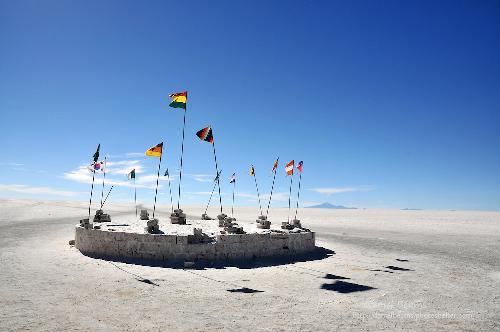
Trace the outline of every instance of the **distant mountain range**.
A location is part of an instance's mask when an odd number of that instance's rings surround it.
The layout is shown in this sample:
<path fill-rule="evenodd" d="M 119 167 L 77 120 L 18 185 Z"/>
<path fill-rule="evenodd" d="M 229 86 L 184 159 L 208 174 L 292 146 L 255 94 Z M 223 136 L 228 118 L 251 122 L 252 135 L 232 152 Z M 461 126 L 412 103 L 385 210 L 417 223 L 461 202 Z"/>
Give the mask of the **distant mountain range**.
<path fill-rule="evenodd" d="M 355 207 L 347 207 L 340 205 L 334 205 L 330 203 L 326 202 L 321 204 L 307 207 L 308 208 L 314 208 L 331 209 L 358 209 Z"/>

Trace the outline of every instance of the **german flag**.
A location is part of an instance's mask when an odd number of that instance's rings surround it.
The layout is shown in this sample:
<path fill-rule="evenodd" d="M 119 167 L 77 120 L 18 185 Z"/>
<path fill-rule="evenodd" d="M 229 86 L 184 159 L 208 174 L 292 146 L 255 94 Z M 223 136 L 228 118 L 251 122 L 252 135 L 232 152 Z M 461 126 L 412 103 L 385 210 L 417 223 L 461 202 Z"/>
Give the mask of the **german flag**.
<path fill-rule="evenodd" d="M 213 144 L 213 141 L 212 128 L 209 126 L 198 131 L 196 134 L 200 139 L 208 142 Z"/>
<path fill-rule="evenodd" d="M 183 92 L 171 94 L 168 96 L 171 98 L 171 102 L 169 105 L 170 107 L 177 108 L 181 108 L 186 109 L 187 97 L 187 91 L 185 91 Z"/>
<path fill-rule="evenodd" d="M 161 157 L 162 154 L 163 142 L 162 142 L 147 150 L 145 153 L 146 156 L 159 157 Z"/>

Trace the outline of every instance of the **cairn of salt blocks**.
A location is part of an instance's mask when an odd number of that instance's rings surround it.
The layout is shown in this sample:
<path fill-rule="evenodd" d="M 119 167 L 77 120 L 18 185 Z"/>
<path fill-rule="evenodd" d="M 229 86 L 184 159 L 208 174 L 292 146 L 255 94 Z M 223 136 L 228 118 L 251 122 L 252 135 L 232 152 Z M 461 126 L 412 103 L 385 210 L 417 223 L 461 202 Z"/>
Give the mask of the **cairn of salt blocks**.
<path fill-rule="evenodd" d="M 203 214 L 202 215 L 202 220 L 214 220 L 210 217 L 205 213 Z"/>
<path fill-rule="evenodd" d="M 186 223 L 186 214 L 182 212 L 184 211 L 181 209 L 175 209 L 173 213 L 171 213 L 170 219 L 172 224 L 176 224 L 185 225 Z"/>
<path fill-rule="evenodd" d="M 300 220 L 296 219 L 294 219 L 290 222 L 282 222 L 281 228 L 284 229 L 291 230 L 295 228 L 302 229 L 302 226 Z"/>
<path fill-rule="evenodd" d="M 218 221 L 219 225 L 219 227 L 224 227 L 225 220 L 227 217 L 227 215 L 223 213 L 221 213 L 221 214 L 217 216 Z"/>
<path fill-rule="evenodd" d="M 147 225 L 145 228 L 146 233 L 155 234 L 159 233 L 159 230 L 158 219 L 154 218 L 156 219 L 151 219 L 147 221 Z"/>
<path fill-rule="evenodd" d="M 81 219 L 80 222 L 80 226 L 86 229 L 92 229 L 92 226 L 94 226 L 90 223 L 88 218 L 84 218 L 86 219 Z"/>
<path fill-rule="evenodd" d="M 111 219 L 109 214 L 105 214 L 102 209 L 98 209 L 100 210 L 97 210 L 93 220 L 94 223 L 111 222 Z"/>
<path fill-rule="evenodd" d="M 143 209 L 141 209 L 140 216 L 140 220 L 149 220 L 149 214 L 147 210 Z"/>
<path fill-rule="evenodd" d="M 226 217 L 223 224 L 224 226 L 224 231 L 228 233 L 229 234 L 243 234 L 245 233 L 242 226 L 240 226 L 235 222 L 236 220 L 235 218 L 227 217 Z"/>
<path fill-rule="evenodd" d="M 193 235 L 188 235 L 188 244 L 193 244 L 210 243 L 216 240 L 214 237 L 211 237 L 204 233 L 203 232 L 201 228 L 194 228 L 193 231 Z"/>
<path fill-rule="evenodd" d="M 267 220 L 267 217 L 262 215 L 261 216 L 260 215 L 256 221 L 257 223 L 257 228 L 262 229 L 270 229 L 271 222 Z"/>

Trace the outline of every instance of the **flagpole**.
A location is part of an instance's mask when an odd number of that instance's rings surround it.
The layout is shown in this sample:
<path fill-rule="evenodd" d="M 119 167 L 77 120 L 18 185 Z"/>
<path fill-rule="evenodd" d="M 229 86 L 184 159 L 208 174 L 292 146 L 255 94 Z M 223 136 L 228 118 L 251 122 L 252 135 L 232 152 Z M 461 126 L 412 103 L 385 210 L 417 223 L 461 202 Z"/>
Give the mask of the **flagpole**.
<path fill-rule="evenodd" d="M 290 221 L 290 217 L 291 201 L 291 195 L 293 179 L 293 173 L 292 171 L 290 183 L 289 199 L 289 203 L 288 218 L 288 224 Z"/>
<path fill-rule="evenodd" d="M 153 212 L 153 220 L 155 216 L 155 211 L 157 196 L 157 192 L 159 180 L 160 168 L 161 167 L 162 153 L 160 155 L 159 165 L 158 168 L 157 179 L 155 192 L 155 196 Z"/>
<path fill-rule="evenodd" d="M 232 216 L 230 217 L 234 218 L 234 205 L 235 189 L 235 182 L 237 181 L 234 181 L 233 184 L 232 202 L 232 206 L 231 210 Z"/>
<path fill-rule="evenodd" d="M 103 175 L 102 191 L 101 194 L 101 210 L 103 206 L 103 197 L 105 182 L 106 171 L 106 167 L 107 157 L 105 156 L 104 164 Z"/>
<path fill-rule="evenodd" d="M 166 170 L 167 172 L 168 178 L 168 182 L 170 195 L 171 203 L 171 208 L 173 214 L 173 201 L 171 187 L 170 175 L 168 170 L 168 166 Z"/>
<path fill-rule="evenodd" d="M 295 215 L 294 219 L 298 218 L 297 217 L 297 213 L 299 205 L 300 192 L 301 184 L 301 177 L 302 173 L 300 171 L 299 174 L 299 179 L 298 186 L 297 201 Z"/>
<path fill-rule="evenodd" d="M 178 209 L 180 209 L 181 186 L 182 175 L 183 161 L 184 142 L 185 136 L 186 113 L 187 111 L 187 103 L 184 110 L 183 123 L 182 139 L 181 148 L 180 168 L 179 177 L 178 196 Z"/>
<path fill-rule="evenodd" d="M 137 217 L 137 205 L 136 196 L 137 198 L 136 191 L 136 187 L 135 172 L 134 175 L 134 197 L 135 207 L 136 219 Z"/>
<path fill-rule="evenodd" d="M 254 171 L 254 174 L 253 175 L 255 183 L 258 196 L 258 199 L 260 211 L 260 215 L 262 215 L 262 209 L 261 204 L 259 191 L 257 183 L 255 169 L 252 164 L 252 166 Z"/>
<path fill-rule="evenodd" d="M 266 212 L 266 219 L 267 219 L 270 206 L 270 205 L 272 198 L 273 190 L 275 182 L 276 175 L 277 171 L 277 167 L 275 170 L 274 168 L 274 172 L 272 185 L 270 195 Z M 279 160 L 279 159 L 280 158 L 276 159 Z"/>
<path fill-rule="evenodd" d="M 89 214 L 89 223 L 90 221 L 90 217 L 91 207 L 93 191 L 94 182 L 95 176 L 95 164 L 93 167 L 93 172 L 92 183 L 90 196 L 89 207 L 88 216 Z"/>
<path fill-rule="evenodd" d="M 216 170 L 216 174 L 219 174 L 218 170 L 218 166 L 217 162 L 215 146 L 215 140 L 213 140 L 212 143 L 214 155 Z M 217 181 L 219 195 L 220 207 L 221 214 L 223 213 L 222 210 L 222 202 L 221 197 L 220 184 L 220 180 L 218 176 Z M 213 137 L 213 133 L 212 131 L 212 135 Z"/>

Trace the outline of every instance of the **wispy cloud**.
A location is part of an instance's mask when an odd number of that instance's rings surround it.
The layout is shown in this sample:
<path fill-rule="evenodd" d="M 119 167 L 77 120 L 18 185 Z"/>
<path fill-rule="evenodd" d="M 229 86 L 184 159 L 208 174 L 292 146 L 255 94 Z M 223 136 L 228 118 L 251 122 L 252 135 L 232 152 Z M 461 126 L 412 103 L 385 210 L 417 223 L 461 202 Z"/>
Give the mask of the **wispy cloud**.
<path fill-rule="evenodd" d="M 351 192 L 372 191 L 376 189 L 375 186 L 367 185 L 365 186 L 343 187 L 328 187 L 312 188 L 308 190 L 313 191 L 317 193 L 329 195 L 343 193 Z"/>
<path fill-rule="evenodd" d="M 61 190 L 48 187 L 34 187 L 26 185 L 18 184 L 0 184 L 0 192 L 14 192 L 28 194 L 35 194 L 56 196 L 71 197 L 76 196 L 82 194 L 81 192 L 77 192 L 71 191 Z"/>

